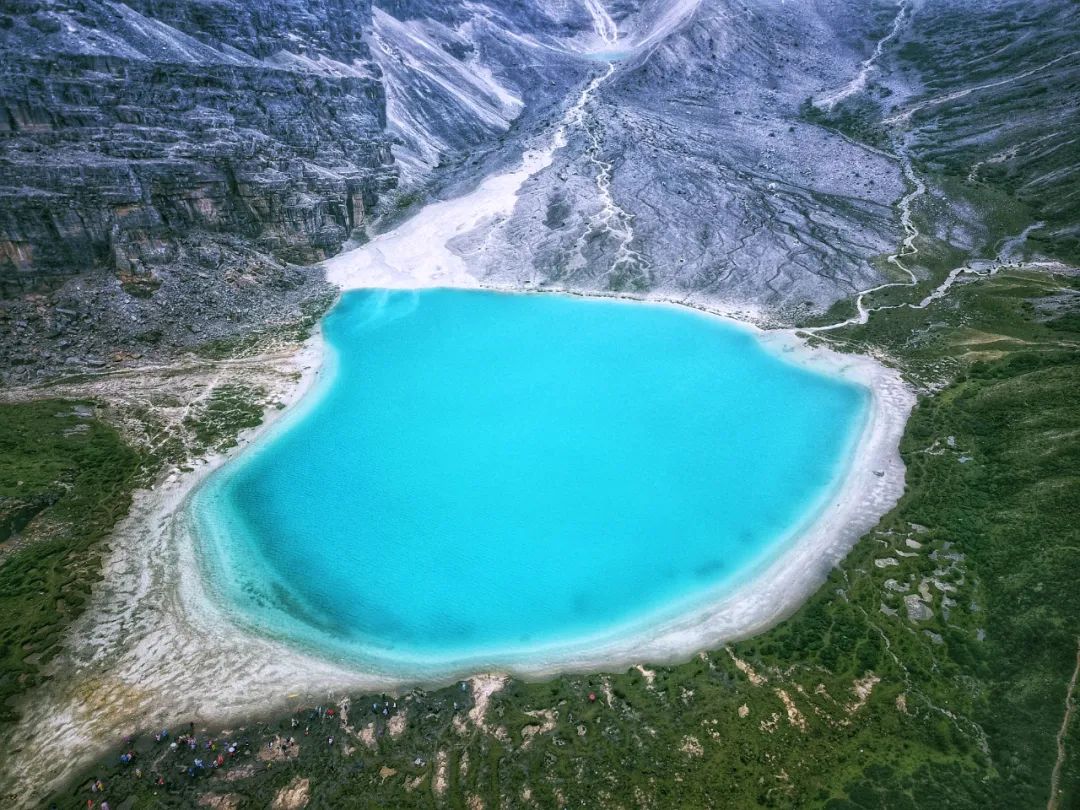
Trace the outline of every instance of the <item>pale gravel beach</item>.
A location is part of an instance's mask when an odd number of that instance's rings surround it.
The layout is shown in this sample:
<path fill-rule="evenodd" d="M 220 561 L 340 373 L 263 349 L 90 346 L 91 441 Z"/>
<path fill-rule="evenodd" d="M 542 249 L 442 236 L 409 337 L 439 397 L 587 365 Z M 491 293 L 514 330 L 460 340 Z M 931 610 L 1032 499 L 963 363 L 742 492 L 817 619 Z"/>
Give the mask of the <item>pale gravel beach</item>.
<path fill-rule="evenodd" d="M 240 437 L 238 448 L 202 460 L 191 473 L 174 472 L 152 490 L 137 492 L 130 515 L 115 530 L 103 575 L 86 613 L 69 631 L 70 651 L 63 656 L 63 673 L 38 693 L 12 738 L 2 782 L 45 792 L 119 736 L 180 721 L 225 722 L 312 699 L 333 700 L 348 691 L 395 691 L 407 685 L 442 683 L 494 669 L 530 679 L 562 672 L 621 670 L 637 664 L 683 661 L 698 651 L 762 631 L 796 610 L 863 534 L 896 503 L 904 489 L 904 469 L 897 447 L 916 397 L 897 372 L 871 358 L 811 347 L 793 330 L 764 330 L 747 322 L 758 314 L 742 308 L 673 300 L 657 295 L 637 299 L 641 305 L 688 306 L 708 317 L 722 317 L 754 333 L 764 346 L 789 362 L 862 385 L 872 393 L 867 418 L 842 483 L 809 520 L 734 588 L 631 627 L 501 661 L 473 659 L 393 677 L 327 661 L 242 627 L 209 592 L 200 571 L 196 545 L 185 510 L 191 493 L 214 471 L 301 408 L 324 367 L 324 344 L 317 332 L 287 364 L 300 375 L 297 384 L 277 393 L 288 408 L 268 413 L 264 424 Z M 538 290 L 485 283 L 468 272 L 469 254 L 455 251 L 455 240 L 468 234 L 470 250 L 483 250 L 484 236 L 511 213 L 523 182 L 551 164 L 551 155 L 565 144 L 566 131 L 604 75 L 588 86 L 557 127 L 545 148 L 529 151 L 518 169 L 484 179 L 475 191 L 456 199 L 432 203 L 392 231 L 326 262 L 327 277 L 343 290 L 367 288 L 416 289 L 447 287 L 539 294 Z"/>
<path fill-rule="evenodd" d="M 152 490 L 138 492 L 131 513 L 116 529 L 103 580 L 83 618 L 71 629 L 72 649 L 65 662 L 66 674 L 49 684 L 17 729 L 12 742 L 22 750 L 6 766 L 5 782 L 36 779 L 46 762 L 64 761 L 65 768 L 51 767 L 54 785 L 110 741 L 140 729 L 171 725 L 179 721 L 224 722 L 315 699 L 333 701 L 348 691 L 395 691 L 411 685 L 439 684 L 493 669 L 531 679 L 563 672 L 618 671 L 638 664 L 683 661 L 699 651 L 764 631 L 797 609 L 858 540 L 894 505 L 904 490 L 904 467 L 896 449 L 916 397 L 897 372 L 871 358 L 810 347 L 792 330 L 763 330 L 744 321 L 724 319 L 754 333 L 764 346 L 788 362 L 864 385 L 872 393 L 867 417 L 842 482 L 804 526 L 780 544 L 774 554 L 713 600 L 696 599 L 673 616 L 615 630 L 606 636 L 539 650 L 512 661 L 467 660 L 432 671 L 420 665 L 415 675 L 392 677 L 321 659 L 239 625 L 209 593 L 199 567 L 196 544 L 185 511 L 190 495 L 210 474 L 297 412 L 320 379 L 325 347 L 317 332 L 289 362 L 300 376 L 293 388 L 280 392 L 287 409 L 269 412 L 263 425 L 245 433 L 236 449 L 207 458 L 189 473 L 174 473 Z M 642 299 L 641 305 L 684 306 L 678 302 Z M 726 317 L 696 308 L 702 317 Z M 416 279 L 413 289 L 424 289 L 424 279 Z M 427 287 L 449 286 L 431 280 Z"/>
<path fill-rule="evenodd" d="M 325 347 L 318 331 L 296 353 L 282 362 L 282 386 L 275 392 L 285 408 L 267 410 L 263 424 L 240 435 L 236 448 L 195 461 L 191 472 L 170 471 L 152 488 L 136 492 L 130 512 L 114 530 L 99 583 L 84 614 L 68 631 L 68 648 L 60 657 L 57 675 L 38 691 L 7 743 L 9 754 L 0 767 L 0 782 L 25 796 L 27 807 L 118 738 L 142 729 L 185 721 L 206 722 L 264 713 L 270 705 L 284 705 L 293 696 L 304 699 L 320 691 L 384 687 L 388 685 L 304 654 L 238 628 L 207 592 L 183 516 L 188 498 L 209 475 L 275 427 L 311 390 L 320 377 Z"/>

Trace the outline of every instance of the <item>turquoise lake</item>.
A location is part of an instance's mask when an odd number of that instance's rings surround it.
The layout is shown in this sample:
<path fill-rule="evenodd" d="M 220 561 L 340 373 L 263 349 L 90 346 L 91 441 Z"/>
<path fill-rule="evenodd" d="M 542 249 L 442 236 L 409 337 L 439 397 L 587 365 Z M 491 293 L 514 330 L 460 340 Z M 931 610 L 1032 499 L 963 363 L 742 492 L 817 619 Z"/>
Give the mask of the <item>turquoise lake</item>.
<path fill-rule="evenodd" d="M 453 290 L 401 291 L 347 292 L 323 322 L 328 357 L 317 387 L 261 439 L 210 477 L 194 496 L 190 511 L 205 575 L 215 596 L 244 624 L 325 655 L 380 671 L 417 674 L 467 662 L 509 665 L 540 652 L 641 627 L 723 593 L 781 550 L 836 490 L 866 417 L 870 393 L 860 386 L 798 367 L 763 348 L 751 331 L 685 308 L 554 295 L 522 295 Z"/>

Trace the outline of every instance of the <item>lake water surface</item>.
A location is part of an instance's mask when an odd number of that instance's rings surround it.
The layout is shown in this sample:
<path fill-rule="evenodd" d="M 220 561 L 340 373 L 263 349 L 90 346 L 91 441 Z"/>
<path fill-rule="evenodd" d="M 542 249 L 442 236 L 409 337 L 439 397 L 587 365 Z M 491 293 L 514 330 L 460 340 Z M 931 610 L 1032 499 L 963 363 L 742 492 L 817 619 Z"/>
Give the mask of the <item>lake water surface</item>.
<path fill-rule="evenodd" d="M 258 442 L 212 476 L 193 498 L 192 512 L 202 560 L 212 590 L 243 623 L 311 650 L 377 671 L 416 676 L 466 664 L 507 666 L 560 647 L 619 635 L 723 594 L 780 551 L 819 510 L 838 484 L 866 416 L 870 393 L 857 385 L 800 368 L 765 349 L 750 330 L 684 308 L 551 295 L 519 295 L 457 290 L 395 291 L 348 292 L 323 322 L 328 354 L 323 378 L 312 393 Z"/>

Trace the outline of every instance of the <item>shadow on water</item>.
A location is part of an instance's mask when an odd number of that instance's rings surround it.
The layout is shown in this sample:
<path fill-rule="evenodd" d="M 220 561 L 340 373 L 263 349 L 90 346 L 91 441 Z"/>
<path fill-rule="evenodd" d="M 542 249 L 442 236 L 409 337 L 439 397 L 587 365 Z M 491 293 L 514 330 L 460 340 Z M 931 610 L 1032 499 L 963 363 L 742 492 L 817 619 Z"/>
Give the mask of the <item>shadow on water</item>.
<path fill-rule="evenodd" d="M 415 290 L 403 290 L 377 289 L 364 296 L 346 296 L 339 304 L 337 310 L 338 317 L 347 317 L 352 328 L 380 328 L 413 314 L 418 309 L 420 300 L 419 292 Z"/>

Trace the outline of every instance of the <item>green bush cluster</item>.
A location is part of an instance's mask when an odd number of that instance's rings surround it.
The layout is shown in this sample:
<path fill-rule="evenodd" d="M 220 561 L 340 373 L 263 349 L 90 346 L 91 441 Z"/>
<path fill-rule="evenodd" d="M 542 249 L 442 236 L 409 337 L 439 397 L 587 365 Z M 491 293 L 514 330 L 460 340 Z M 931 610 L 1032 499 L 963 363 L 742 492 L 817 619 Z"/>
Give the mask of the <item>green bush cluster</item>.
<path fill-rule="evenodd" d="M 0 560 L 0 726 L 17 718 L 16 698 L 46 677 L 48 663 L 58 649 L 64 627 L 82 611 L 98 573 L 101 540 L 127 510 L 140 467 L 140 455 L 126 445 L 117 431 L 92 416 L 90 404 L 56 400 L 48 400 L 17 404 L 0 404 L 0 508 L 36 501 L 43 506 L 4 544 L 11 548 Z"/>

